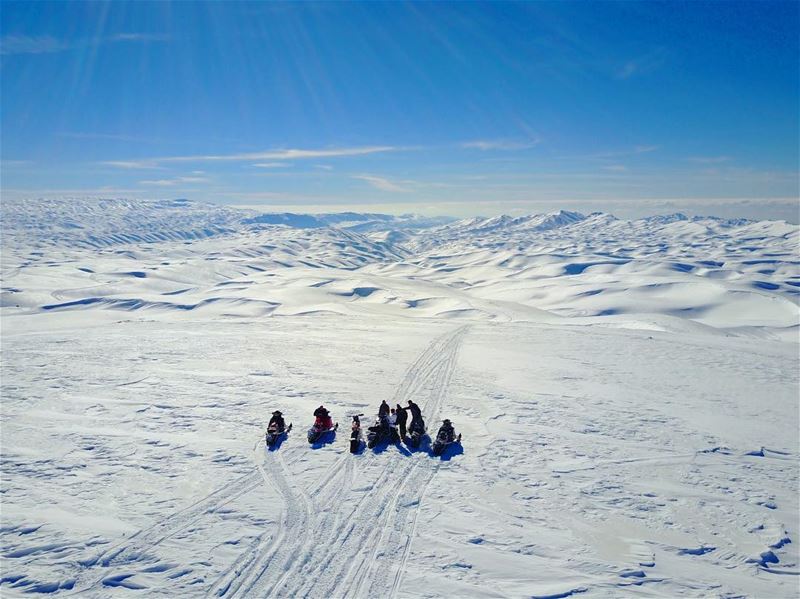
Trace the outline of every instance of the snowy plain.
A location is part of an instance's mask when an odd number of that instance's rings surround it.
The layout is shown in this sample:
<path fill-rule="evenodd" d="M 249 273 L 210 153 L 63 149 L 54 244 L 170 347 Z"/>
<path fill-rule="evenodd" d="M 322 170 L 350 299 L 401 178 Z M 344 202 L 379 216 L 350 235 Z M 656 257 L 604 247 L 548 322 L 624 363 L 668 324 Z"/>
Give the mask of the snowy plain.
<path fill-rule="evenodd" d="M 17 596 L 404 597 L 796 597 L 800 592 L 798 491 L 800 232 L 798 225 L 669 215 L 629 221 L 602 214 L 559 213 L 450 221 L 375 215 L 278 216 L 180 201 L 64 199 L 2 203 L 2 344 L 1 596 Z M 399 444 L 348 454 L 349 413 L 373 414 L 381 400 L 421 403 L 430 430 L 448 416 L 464 440 L 440 459 Z M 342 427 L 330 442 L 309 446 L 304 434 L 319 404 L 325 404 Z M 275 452 L 264 448 L 264 429 L 273 409 L 281 409 L 295 428 Z"/>

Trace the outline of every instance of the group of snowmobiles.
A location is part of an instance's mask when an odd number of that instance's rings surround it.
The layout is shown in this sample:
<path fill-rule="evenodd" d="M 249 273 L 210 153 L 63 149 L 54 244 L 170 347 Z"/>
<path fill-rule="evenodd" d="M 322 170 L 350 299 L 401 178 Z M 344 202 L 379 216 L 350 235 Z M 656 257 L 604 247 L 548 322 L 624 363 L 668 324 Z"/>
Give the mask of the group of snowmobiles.
<path fill-rule="evenodd" d="M 366 438 L 366 446 L 371 449 L 384 445 L 403 442 L 412 449 L 418 450 L 427 436 L 425 425 L 419 406 L 410 399 L 407 407 L 390 408 L 385 401 L 381 404 L 374 425 L 367 427 Z M 327 436 L 338 429 L 338 423 L 334 423 L 329 412 L 323 405 L 314 411 L 315 422 L 307 431 L 308 442 L 312 444 L 320 442 Z M 443 455 L 448 446 L 461 441 L 461 434 L 456 435 L 450 419 L 445 419 L 430 445 L 430 452 L 437 457 Z M 274 411 L 266 432 L 266 443 L 269 448 L 275 448 L 292 429 L 291 422 L 287 427 L 281 411 Z M 365 443 L 361 420 L 364 414 L 351 415 L 352 420 L 350 435 L 350 452 L 355 454 L 361 451 Z M 406 412 L 411 413 L 412 419 L 407 429 L 405 424 L 408 416 Z"/>

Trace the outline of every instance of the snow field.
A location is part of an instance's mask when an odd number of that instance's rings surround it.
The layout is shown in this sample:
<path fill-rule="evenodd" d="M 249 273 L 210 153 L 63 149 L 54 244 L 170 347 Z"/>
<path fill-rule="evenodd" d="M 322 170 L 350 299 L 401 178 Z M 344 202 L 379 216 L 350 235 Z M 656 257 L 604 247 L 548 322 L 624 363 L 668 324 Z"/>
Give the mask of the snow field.
<path fill-rule="evenodd" d="M 797 226 L 663 216 L 633 221 L 571 213 L 433 223 L 368 215 L 316 218 L 311 229 L 280 226 L 272 222 L 310 223 L 291 214 L 273 218 L 181 202 L 75 201 L 3 205 L 0 526 L 0 594 L 11 597 L 48 593 L 64 596 L 361 597 L 495 596 L 500 597 L 793 597 L 798 595 L 798 282 Z M 366 426 L 381 400 L 404 404 L 410 397 L 422 405 L 430 433 L 448 416 L 465 439 L 441 459 L 394 444 L 352 456 L 348 451 L 349 414 L 364 412 Z M 319 404 L 328 406 L 341 429 L 329 442 L 309 446 L 304 435 Z M 295 428 L 275 452 L 264 448 L 264 429 L 273 409 L 280 409 Z"/>

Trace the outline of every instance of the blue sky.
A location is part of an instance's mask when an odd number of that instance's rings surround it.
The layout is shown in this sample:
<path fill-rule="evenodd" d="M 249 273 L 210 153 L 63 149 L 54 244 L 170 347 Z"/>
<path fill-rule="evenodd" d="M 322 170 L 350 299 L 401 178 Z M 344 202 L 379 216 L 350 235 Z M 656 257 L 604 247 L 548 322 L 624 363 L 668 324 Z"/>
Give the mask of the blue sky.
<path fill-rule="evenodd" d="M 302 211 L 357 209 L 463 215 L 532 212 L 561 208 L 610 211 L 623 215 L 671 210 L 797 219 L 800 4 L 793 2 L 664 2 L 394 3 L 124 2 L 2 2 L 0 18 L 2 91 L 2 189 L 8 196 L 97 195 L 121 197 L 176 197 Z"/>

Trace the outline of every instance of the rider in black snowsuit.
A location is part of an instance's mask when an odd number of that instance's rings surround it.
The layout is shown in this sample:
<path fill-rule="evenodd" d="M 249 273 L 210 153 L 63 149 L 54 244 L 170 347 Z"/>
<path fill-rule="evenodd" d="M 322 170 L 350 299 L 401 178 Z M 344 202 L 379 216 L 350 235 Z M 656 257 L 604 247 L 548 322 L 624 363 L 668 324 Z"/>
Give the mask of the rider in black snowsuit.
<path fill-rule="evenodd" d="M 449 419 L 445 419 L 437 434 L 437 438 L 442 432 L 446 433 L 446 438 L 447 442 L 451 442 L 455 440 L 455 432 L 453 427 Z"/>
<path fill-rule="evenodd" d="M 421 430 L 424 430 L 424 420 L 423 420 L 420 407 L 416 403 L 411 400 L 408 400 L 408 407 L 404 409 L 407 410 L 411 413 L 412 417 L 412 421 L 411 423 L 413 427 L 417 427 Z"/>
<path fill-rule="evenodd" d="M 281 432 L 285 430 L 285 422 L 281 412 L 279 411 L 274 411 L 269 423 L 268 428 L 275 424 L 277 425 L 277 430 Z"/>
<path fill-rule="evenodd" d="M 397 425 L 401 439 L 405 439 L 406 435 L 406 425 L 408 416 L 405 409 L 398 403 L 396 407 Z"/>
<path fill-rule="evenodd" d="M 378 415 L 379 418 L 382 419 L 388 416 L 390 412 L 390 408 L 388 404 L 387 404 L 385 400 L 383 400 L 379 408 Z"/>

